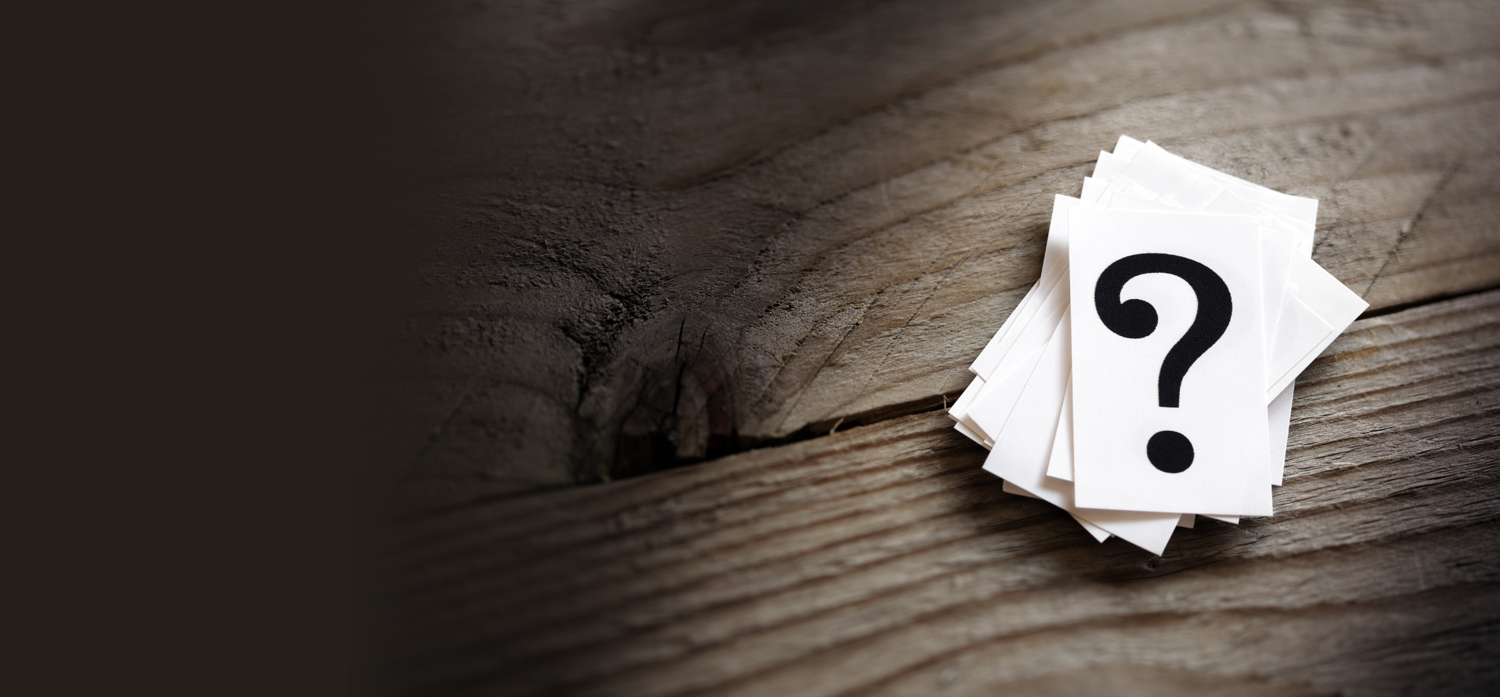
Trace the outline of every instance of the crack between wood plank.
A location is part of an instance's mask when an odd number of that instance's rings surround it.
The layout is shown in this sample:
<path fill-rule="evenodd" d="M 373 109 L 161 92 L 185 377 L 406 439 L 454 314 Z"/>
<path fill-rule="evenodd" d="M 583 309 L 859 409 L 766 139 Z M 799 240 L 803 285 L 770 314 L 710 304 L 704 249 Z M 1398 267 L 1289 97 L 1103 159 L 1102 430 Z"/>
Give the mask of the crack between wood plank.
<path fill-rule="evenodd" d="M 896 404 L 871 409 L 842 416 L 844 428 L 868 426 L 909 416 L 944 409 L 941 400 L 953 398 L 962 393 L 961 389 L 949 392 L 938 393 Z M 834 420 L 830 418 L 810 423 L 790 434 L 779 438 L 769 439 L 740 451 L 725 454 L 712 460 L 705 460 L 702 464 L 753 450 L 815 440 L 819 438 L 829 437 L 826 426 Z M 1388 315 L 1403 311 L 1486 293 L 1500 291 L 1500 283 L 1486 288 L 1455 294 L 1431 297 L 1367 312 L 1360 316 L 1360 320 Z"/>
<path fill-rule="evenodd" d="M 1500 283 L 1477 289 L 1449 294 L 1444 294 L 1369 310 L 1359 316 L 1358 320 L 1362 320 L 1385 316 L 1417 308 L 1435 304 L 1493 292 L 1500 291 Z"/>
<path fill-rule="evenodd" d="M 942 399 L 955 399 L 963 390 L 955 390 L 842 416 L 844 429 L 873 425 L 901 418 L 943 409 Z M 487 495 L 463 502 L 403 512 L 391 518 L 392 522 L 410 523 L 430 519 L 434 519 L 465 510 L 506 500 L 523 498 L 552 491 L 575 489 L 581 485 L 564 485 L 542 489 L 510 492 Z M 689 465 L 693 467 L 755 450 L 788 445 L 831 437 L 826 428 L 831 419 L 812 423 L 784 437 L 758 442 L 742 449 Z M 1369 311 L 1360 316 L 1361 320 L 1386 316 L 1409 310 L 1476 295 L 1500 291 L 1500 284 L 1460 293 L 1432 297 Z M 443 428 L 455 417 L 465 400 L 473 398 L 473 394 L 467 394 L 445 419 Z M 402 481 L 413 480 L 409 471 Z M 1293 451 L 1303 448 L 1293 447 Z"/>

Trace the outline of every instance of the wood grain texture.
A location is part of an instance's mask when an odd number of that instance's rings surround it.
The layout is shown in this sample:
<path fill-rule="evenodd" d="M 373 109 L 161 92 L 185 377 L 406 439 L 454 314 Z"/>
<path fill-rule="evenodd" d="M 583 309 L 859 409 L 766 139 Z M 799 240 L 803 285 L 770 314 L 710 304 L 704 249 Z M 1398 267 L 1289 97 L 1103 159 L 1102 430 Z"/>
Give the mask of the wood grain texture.
<path fill-rule="evenodd" d="M 384 387 L 408 408 L 388 429 L 389 521 L 377 549 L 369 640 L 376 693 L 691 697 L 695 695 L 1490 694 L 1500 691 L 1500 125 L 1500 4 L 1469 0 L 1277 1 L 568 0 L 488 4 L 454 0 L 409 7 L 411 74 L 427 87 L 411 129 L 431 156 L 411 171 L 406 196 L 417 216 L 416 273 L 390 321 L 392 349 L 407 359 Z M 1321 199 L 1314 258 L 1373 307 L 1298 379 L 1285 485 L 1275 492 L 1276 516 L 1179 530 L 1161 558 L 1114 539 L 1097 545 L 1063 512 L 1007 493 L 980 468 L 985 452 L 956 433 L 940 408 L 969 382 L 967 367 L 1036 278 L 1053 194 L 1077 194 L 1094 158 L 1123 132 L 1276 189 Z"/>
<path fill-rule="evenodd" d="M 1176 534 L 1163 557 L 1155 557 L 1116 539 L 1098 545 L 1066 515 L 1042 502 L 1002 493 L 998 480 L 980 470 L 985 452 L 956 433 L 940 411 L 909 415 L 808 440 L 624 481 L 494 501 L 396 525 L 385 559 L 384 687 L 394 694 L 609 695 L 1079 694 L 1484 694 L 1500 686 L 1500 356 L 1500 290 L 1427 304 L 1358 322 L 1298 379 L 1286 484 L 1275 493 L 1275 515 L 1231 526 L 1205 520 Z"/>
<path fill-rule="evenodd" d="M 423 213 L 418 280 L 392 321 L 395 348 L 414 366 L 387 381 L 409 407 L 391 430 L 393 509 L 423 511 L 547 487 L 624 477 L 937 407 L 968 383 L 967 366 L 1037 276 L 1052 194 L 1076 194 L 1096 154 L 1124 132 L 1274 188 L 1321 199 L 1315 258 L 1379 310 L 1500 285 L 1497 177 L 1500 153 L 1500 6 L 1485 2 L 987 2 L 744 2 L 580 1 L 567 3 L 438 4 L 411 19 L 422 35 L 410 64 L 432 88 L 425 119 L 414 127 L 435 157 L 412 175 L 411 198 Z"/>

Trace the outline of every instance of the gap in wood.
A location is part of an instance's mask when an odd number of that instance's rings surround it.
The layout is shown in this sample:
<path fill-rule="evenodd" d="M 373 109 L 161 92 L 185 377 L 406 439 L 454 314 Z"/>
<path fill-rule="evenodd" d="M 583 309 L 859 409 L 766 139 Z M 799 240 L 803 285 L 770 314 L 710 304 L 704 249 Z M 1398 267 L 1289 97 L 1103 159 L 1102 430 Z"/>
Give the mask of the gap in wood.
<path fill-rule="evenodd" d="M 1456 293 L 1435 296 L 1428 298 L 1384 307 L 1367 311 L 1361 315 L 1356 321 L 1389 315 L 1423 306 L 1489 292 L 1500 289 L 1500 284 Z"/>
<path fill-rule="evenodd" d="M 712 462 L 722 458 L 759 449 L 782 446 L 834 435 L 839 431 L 870 425 L 911 415 L 947 409 L 962 393 L 962 389 L 878 408 L 855 414 L 813 422 L 786 436 L 775 438 L 735 438 L 711 443 L 706 458 L 679 460 L 669 455 L 664 458 L 652 458 L 651 467 L 615 473 L 614 480 L 623 480 L 660 472 Z M 1438 295 L 1406 303 L 1388 306 L 1365 312 L 1355 321 L 1384 316 L 1424 306 L 1493 291 L 1500 290 L 1500 284 L 1451 294 Z M 665 441 L 666 433 L 656 434 Z"/>

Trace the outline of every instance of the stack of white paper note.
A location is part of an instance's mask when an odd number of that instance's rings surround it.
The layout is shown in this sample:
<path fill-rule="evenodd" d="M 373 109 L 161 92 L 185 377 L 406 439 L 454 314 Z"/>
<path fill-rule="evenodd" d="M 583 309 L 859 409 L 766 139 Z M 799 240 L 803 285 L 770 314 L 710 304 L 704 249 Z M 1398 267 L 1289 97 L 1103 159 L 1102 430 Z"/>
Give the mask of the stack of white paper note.
<path fill-rule="evenodd" d="M 1005 480 L 1005 491 L 1043 499 L 1065 509 L 1100 542 L 1112 534 L 1160 555 L 1176 526 L 1191 527 L 1195 513 L 1238 524 L 1238 517 L 1272 514 L 1272 486 L 1282 483 L 1294 380 L 1368 305 L 1311 259 L 1317 200 L 1276 192 L 1176 156 L 1154 144 L 1121 137 L 1113 153 L 1101 152 L 1092 177 L 1085 177 L 1081 199 L 1056 195 L 1041 275 L 970 368 L 977 377 L 949 411 L 961 433 L 990 449 L 984 468 Z"/>

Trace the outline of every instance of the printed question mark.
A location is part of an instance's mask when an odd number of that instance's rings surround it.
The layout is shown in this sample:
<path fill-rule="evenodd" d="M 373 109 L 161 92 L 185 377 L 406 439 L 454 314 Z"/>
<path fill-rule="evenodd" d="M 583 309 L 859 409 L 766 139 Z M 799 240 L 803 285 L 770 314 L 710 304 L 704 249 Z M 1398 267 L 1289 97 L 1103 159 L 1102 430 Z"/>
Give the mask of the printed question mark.
<path fill-rule="evenodd" d="M 1162 363 L 1158 379 L 1158 400 L 1161 407 L 1178 408 L 1182 381 L 1192 364 L 1224 335 L 1232 314 L 1231 293 L 1220 276 L 1199 262 L 1174 254 L 1146 253 L 1124 257 L 1109 265 L 1096 281 L 1094 302 L 1100 319 L 1114 333 L 1133 339 L 1149 336 L 1157 326 L 1157 313 L 1150 303 L 1137 298 L 1121 303 L 1121 291 L 1126 283 L 1137 276 L 1153 273 L 1166 273 L 1182 278 L 1191 286 L 1198 300 L 1197 312 L 1191 327 L 1167 354 Z M 1147 445 L 1148 460 L 1159 470 L 1170 473 L 1184 472 L 1193 463 L 1194 453 L 1190 440 L 1176 431 L 1160 431 L 1150 438 Z"/>

